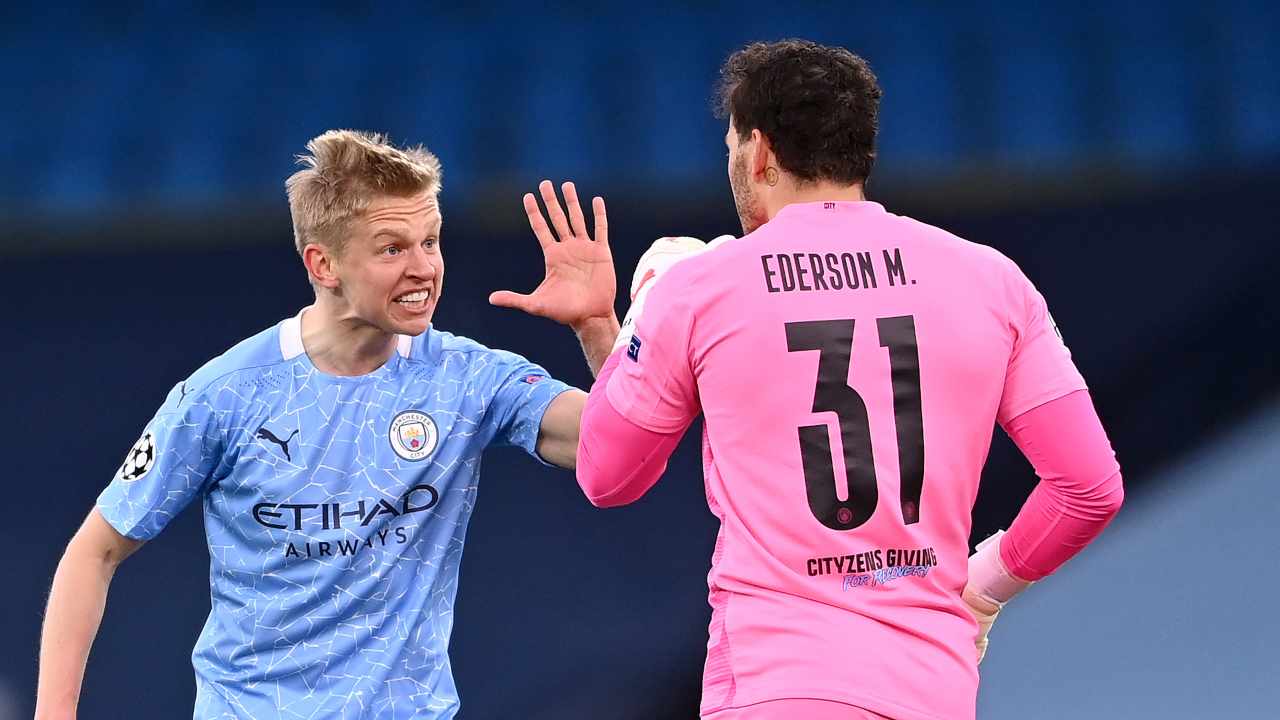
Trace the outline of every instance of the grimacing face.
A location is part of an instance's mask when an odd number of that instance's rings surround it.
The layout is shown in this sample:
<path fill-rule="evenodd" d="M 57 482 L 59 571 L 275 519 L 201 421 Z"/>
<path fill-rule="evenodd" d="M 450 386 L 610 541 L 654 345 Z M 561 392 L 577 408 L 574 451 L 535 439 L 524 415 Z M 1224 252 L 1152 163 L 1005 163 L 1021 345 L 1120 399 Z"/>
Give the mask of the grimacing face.
<path fill-rule="evenodd" d="M 748 168 L 749 156 L 754 147 L 754 142 L 740 143 L 737 131 L 731 119 L 725 138 L 726 145 L 729 149 L 728 160 L 728 175 L 737 213 L 745 235 L 757 229 L 767 221 L 762 204 L 753 186 Z"/>
<path fill-rule="evenodd" d="M 416 336 L 427 330 L 441 294 L 444 271 L 444 263 L 440 245 L 442 218 L 435 192 L 425 192 L 409 197 L 386 196 L 372 201 L 365 213 L 351 222 L 348 242 L 335 264 L 340 283 L 339 293 L 347 300 L 349 314 L 388 333 Z"/>

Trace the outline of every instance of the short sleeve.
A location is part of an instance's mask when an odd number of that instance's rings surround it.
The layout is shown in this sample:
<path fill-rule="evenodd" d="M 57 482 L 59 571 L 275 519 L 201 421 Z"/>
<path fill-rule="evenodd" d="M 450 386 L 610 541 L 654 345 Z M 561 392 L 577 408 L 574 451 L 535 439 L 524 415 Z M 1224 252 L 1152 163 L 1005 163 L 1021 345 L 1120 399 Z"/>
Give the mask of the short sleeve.
<path fill-rule="evenodd" d="M 677 267 L 659 279 L 651 290 L 641 316 L 636 319 L 634 334 L 606 388 L 607 397 L 617 411 L 636 425 L 655 432 L 666 433 L 685 429 L 699 413 L 696 379 L 692 367 L 691 343 L 693 314 L 680 289 L 680 274 Z"/>
<path fill-rule="evenodd" d="M 185 383 L 175 387 L 164 404 L 143 431 L 141 436 L 128 452 L 111 482 L 98 498 L 97 508 L 107 521 L 121 534 L 137 540 L 147 540 L 159 534 L 195 497 L 203 492 L 222 457 L 224 442 L 213 407 L 204 399 L 187 393 Z"/>
<path fill-rule="evenodd" d="M 495 444 L 517 446 L 538 459 L 536 448 L 543 416 L 552 400 L 571 388 L 566 384 L 551 377 L 545 369 L 515 353 L 494 350 L 488 355 L 494 364 L 491 373 L 486 375 L 495 386 L 486 417 L 487 421 L 493 423 L 494 439 Z"/>
<path fill-rule="evenodd" d="M 1010 268 L 1016 276 L 1014 282 L 1013 311 L 1010 316 L 1015 338 L 1006 374 L 998 417 L 998 421 L 1003 425 L 1020 415 L 1045 403 L 1086 388 L 1085 381 L 1073 363 L 1071 356 L 1049 312 L 1044 298 L 1015 265 Z"/>

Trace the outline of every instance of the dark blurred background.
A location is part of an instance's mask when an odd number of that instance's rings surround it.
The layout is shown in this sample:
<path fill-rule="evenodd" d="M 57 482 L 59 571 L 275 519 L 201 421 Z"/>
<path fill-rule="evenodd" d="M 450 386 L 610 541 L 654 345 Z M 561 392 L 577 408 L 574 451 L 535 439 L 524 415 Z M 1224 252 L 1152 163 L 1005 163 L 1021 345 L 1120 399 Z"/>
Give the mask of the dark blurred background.
<path fill-rule="evenodd" d="M 63 547 L 170 386 L 234 342 L 294 313 L 312 297 L 293 247 L 282 182 L 309 138 L 337 126 L 384 131 L 400 142 L 424 143 L 443 159 L 447 287 L 436 326 L 525 354 L 584 389 L 591 380 L 571 332 L 486 303 L 492 289 L 530 290 L 542 276 L 541 255 L 523 219 L 519 196 L 543 178 L 577 180 L 581 193 L 605 195 L 621 282 L 642 252 L 659 235 L 740 233 L 725 174 L 724 126 L 710 114 L 709 95 L 721 60 L 744 41 L 799 36 L 846 46 L 868 58 L 885 88 L 879 161 L 868 193 L 889 207 L 1009 254 L 1046 295 L 1118 451 L 1129 493 L 1125 510 L 1096 546 L 1005 610 L 983 667 L 980 718 L 1274 718 L 1280 705 L 1275 516 L 1280 506 L 1280 372 L 1275 277 L 1280 271 L 1275 193 L 1280 186 L 1280 5 L 1273 2 L 1044 2 L 1016 9 L 1005 3 L 821 3 L 798 8 L 747 0 L 706 6 L 581 4 L 559 9 L 505 3 L 482 8 L 361 2 L 270 10 L 214 4 L 7 3 L 0 11 L 0 303 L 8 338 L 0 348 L 0 368 L 11 381 L 0 418 L 10 488 L 0 538 L 10 588 L 0 620 L 0 720 L 32 715 L 40 617 L 48 584 Z M 687 438 L 662 482 L 638 505 L 604 512 L 588 506 L 569 474 L 542 468 L 513 450 L 490 453 L 463 565 L 452 650 L 465 718 L 695 718 L 708 619 L 705 579 L 715 527 L 704 500 L 696 443 Z M 207 554 L 198 510 L 190 509 L 119 571 L 85 682 L 81 718 L 189 717 L 195 690 L 188 656 L 209 605 Z M 974 540 L 1008 524 L 1036 480 L 1027 464 L 998 432 L 974 515 Z"/>

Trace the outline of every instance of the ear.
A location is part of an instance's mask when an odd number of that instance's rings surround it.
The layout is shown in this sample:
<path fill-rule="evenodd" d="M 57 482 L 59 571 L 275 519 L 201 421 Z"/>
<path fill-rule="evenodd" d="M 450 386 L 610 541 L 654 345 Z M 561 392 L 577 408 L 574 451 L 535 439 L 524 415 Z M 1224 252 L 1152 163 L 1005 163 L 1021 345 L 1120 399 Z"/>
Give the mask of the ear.
<path fill-rule="evenodd" d="M 318 243 L 309 243 L 303 249 L 302 256 L 304 264 L 313 283 L 331 290 L 336 289 L 340 284 L 336 269 L 336 258 L 333 251 Z"/>
<path fill-rule="evenodd" d="M 779 167 L 769 139 L 758 128 L 752 130 L 751 137 L 752 146 L 751 169 L 754 178 L 763 178 L 766 167 Z"/>

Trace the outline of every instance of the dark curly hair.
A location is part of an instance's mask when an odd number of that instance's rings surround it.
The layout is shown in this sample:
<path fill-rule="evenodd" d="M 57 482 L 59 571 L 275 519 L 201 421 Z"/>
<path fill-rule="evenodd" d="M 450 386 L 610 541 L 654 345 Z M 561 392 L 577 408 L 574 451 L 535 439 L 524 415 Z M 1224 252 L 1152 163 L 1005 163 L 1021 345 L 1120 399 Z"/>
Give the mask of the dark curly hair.
<path fill-rule="evenodd" d="M 825 180 L 847 185 L 868 180 L 874 163 L 879 107 L 882 91 L 867 61 L 843 48 L 826 46 L 806 40 L 790 39 L 769 43 L 755 42 L 733 53 L 722 66 L 715 104 L 718 118 L 731 118 L 741 140 L 749 139 L 752 129 L 759 129 L 770 141 L 782 169 L 803 181 Z"/>

